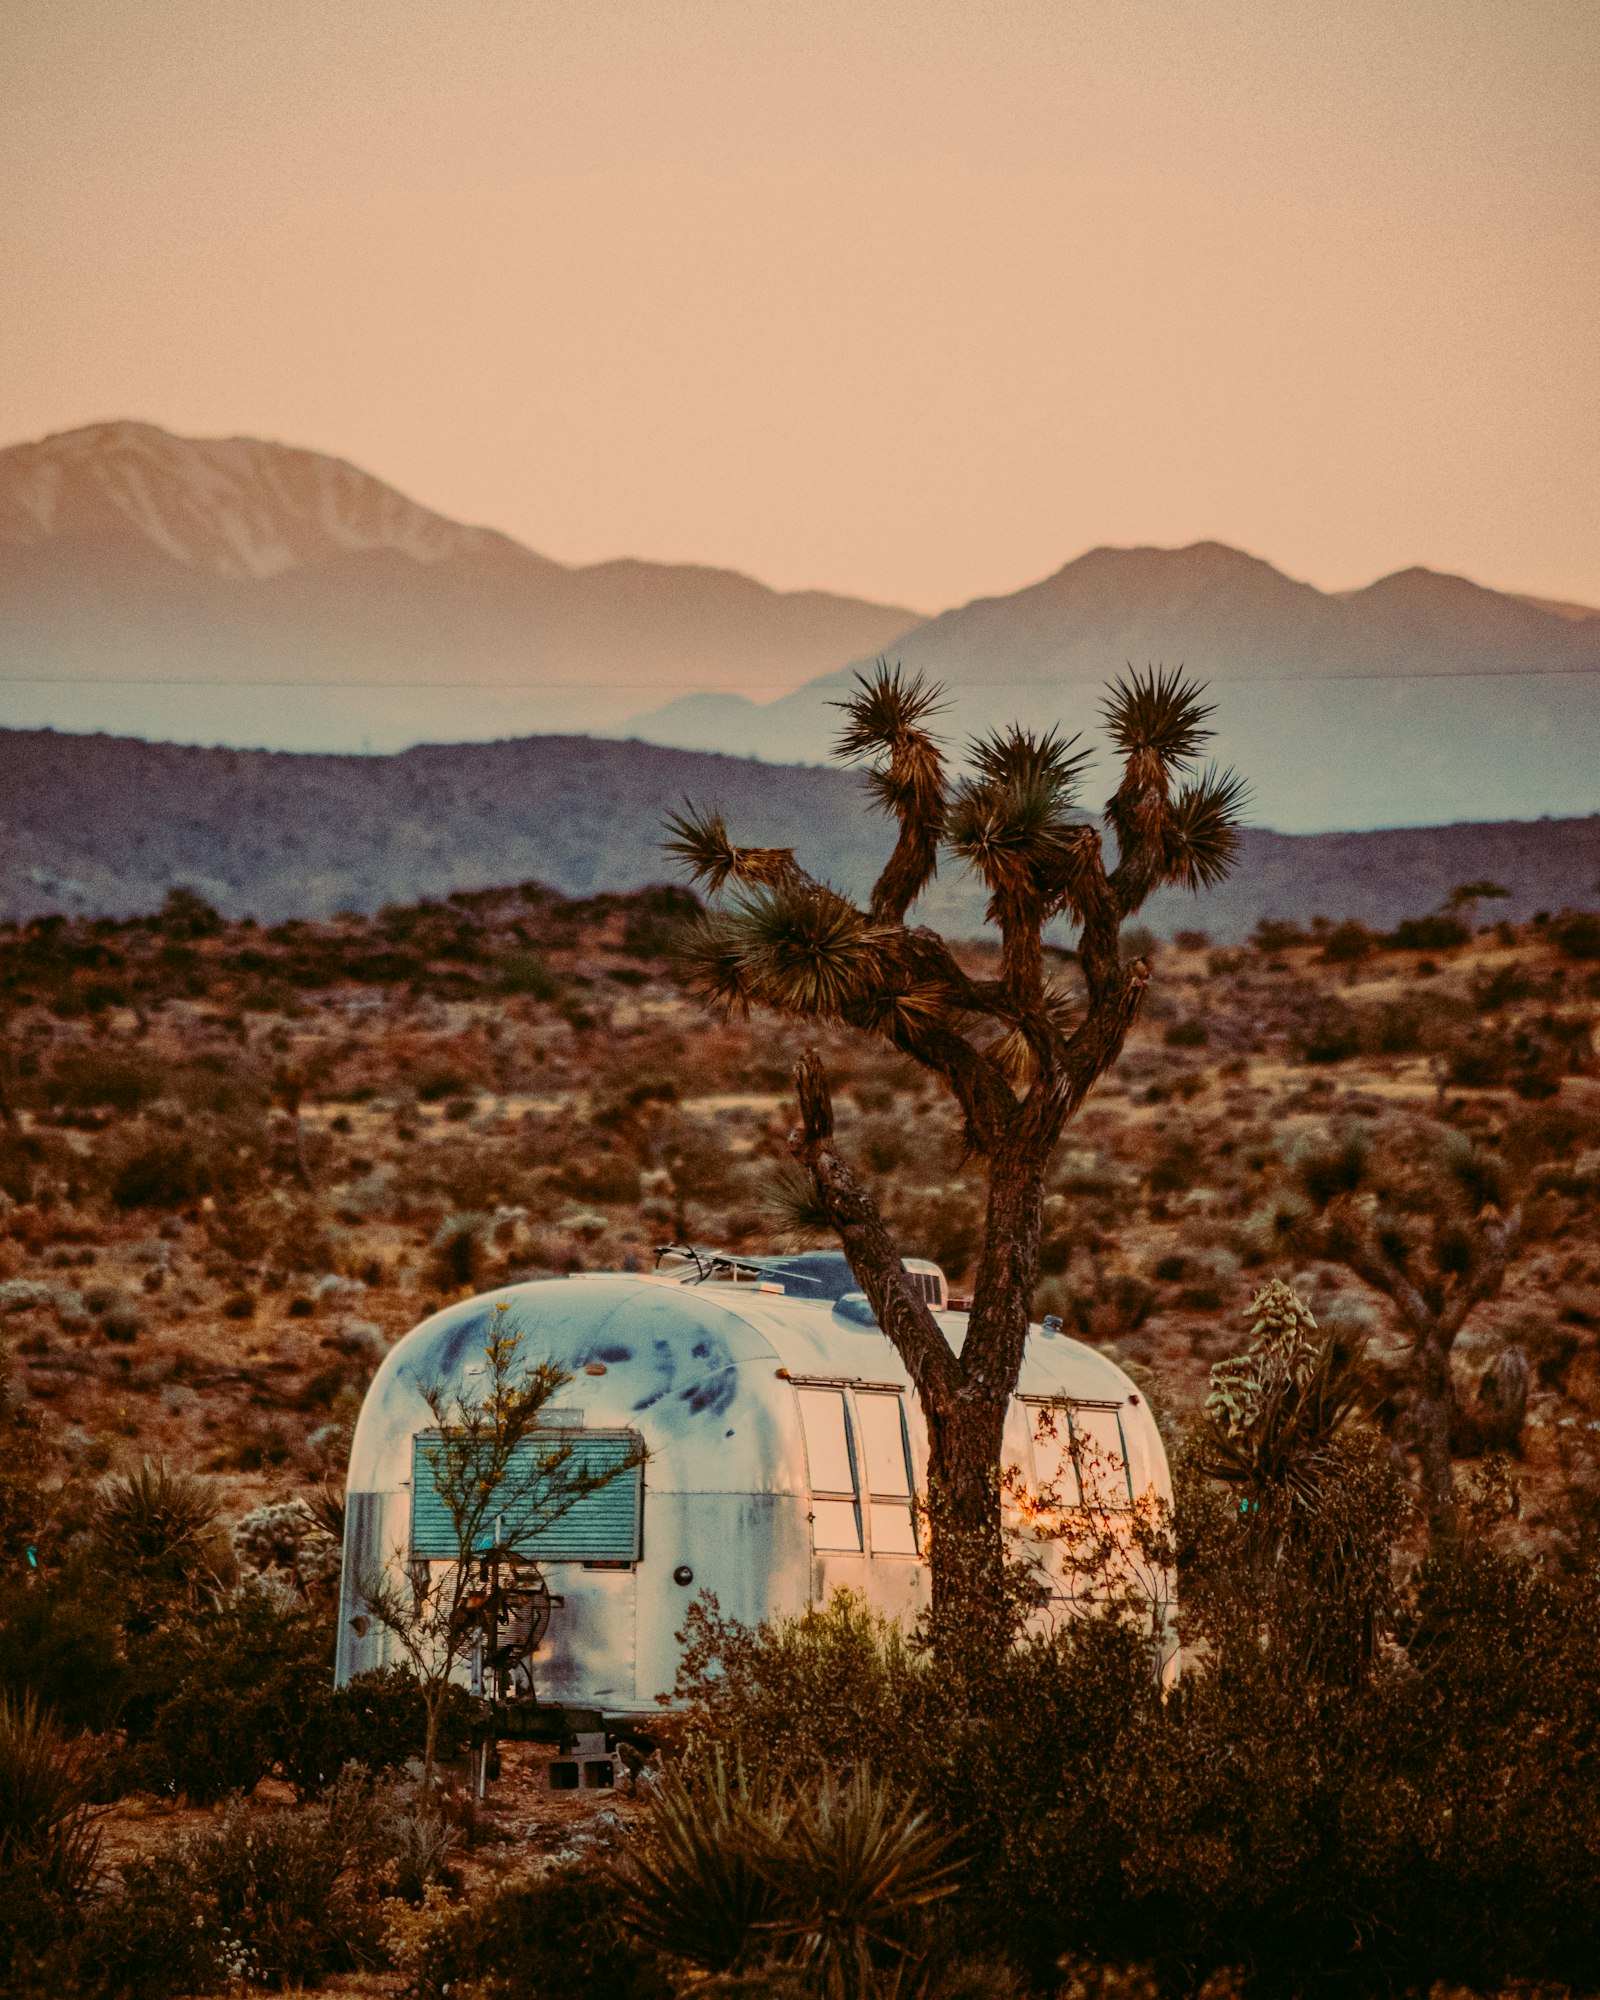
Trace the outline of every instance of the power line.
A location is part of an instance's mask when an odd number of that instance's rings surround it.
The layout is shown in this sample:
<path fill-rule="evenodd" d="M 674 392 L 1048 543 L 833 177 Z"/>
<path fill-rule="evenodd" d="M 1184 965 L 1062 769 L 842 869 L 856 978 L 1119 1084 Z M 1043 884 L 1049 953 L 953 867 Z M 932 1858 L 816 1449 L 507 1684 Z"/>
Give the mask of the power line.
<path fill-rule="evenodd" d="M 581 690 L 599 694 L 609 692 L 657 692 L 679 700 L 706 694 L 750 695 L 750 691 L 771 692 L 776 700 L 802 692 L 815 681 L 792 687 L 768 683 L 699 683 L 686 687 L 674 682 L 571 680 L 509 681 L 453 680 L 348 680 L 114 675 L 96 676 L 22 675 L 0 675 L 0 686 L 199 688 L 354 691 L 390 691 L 542 693 Z M 1212 675 L 1206 686 L 1266 685 L 1316 687 L 1339 684 L 1425 681 L 1575 679 L 1600 675 L 1600 664 L 1589 666 L 1281 674 Z M 970 693 L 1004 689 L 1098 687 L 1099 679 L 1027 678 L 1002 677 L 982 680 L 945 680 L 945 692 Z"/>

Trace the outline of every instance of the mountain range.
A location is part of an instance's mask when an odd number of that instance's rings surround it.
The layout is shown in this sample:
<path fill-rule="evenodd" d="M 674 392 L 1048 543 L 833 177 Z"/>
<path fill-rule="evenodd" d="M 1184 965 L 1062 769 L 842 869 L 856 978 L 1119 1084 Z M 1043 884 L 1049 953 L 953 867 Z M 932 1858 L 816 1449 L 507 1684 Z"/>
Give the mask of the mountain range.
<path fill-rule="evenodd" d="M 922 619 L 908 609 L 813 592 L 781 594 L 732 571 L 621 561 L 569 569 L 493 531 L 448 521 L 338 458 L 255 440 L 187 440 L 146 425 L 118 421 L 0 451 L 0 723 L 298 750 L 391 750 L 417 743 L 583 732 L 794 763 L 827 756 L 838 695 L 875 655 L 944 683 L 951 741 L 1013 721 L 1094 735 L 1106 677 L 1150 664 L 1181 665 L 1214 689 L 1217 755 L 1249 777 L 1257 822 L 1290 831 L 1587 815 L 1600 807 L 1600 611 L 1511 595 L 1425 569 L 1407 568 L 1356 591 L 1324 592 L 1226 545 L 1090 550 L 1040 582 Z"/>
<path fill-rule="evenodd" d="M 947 731 L 958 737 L 1021 723 L 1081 731 L 1095 744 L 1100 691 L 1109 674 L 1157 663 L 1182 667 L 1214 691 L 1217 755 L 1249 776 L 1259 818 L 1287 830 L 1590 811 L 1600 800 L 1600 612 L 1520 598 L 1416 567 L 1355 591 L 1327 594 L 1233 548 L 1203 542 L 1180 550 L 1095 548 L 1037 585 L 951 610 L 908 631 L 892 647 L 895 660 L 945 686 Z M 647 739 L 770 757 L 823 757 L 834 730 L 834 704 L 866 661 L 763 705 L 729 694 L 688 696 L 631 725 Z"/>
<path fill-rule="evenodd" d="M 449 521 L 339 458 L 250 439 L 190 440 L 141 423 L 115 421 L 0 450 L 0 681 L 9 705 L 2 719 L 301 748 L 394 747 L 430 734 L 477 736 L 606 728 L 685 689 L 713 685 L 787 689 L 891 642 L 918 620 L 916 612 L 816 591 L 782 594 L 733 571 L 623 560 L 570 569 L 496 532 Z"/>
<path fill-rule="evenodd" d="M 155 909 L 172 886 L 191 886 L 229 915 L 312 917 L 535 878 L 574 896 L 636 887 L 668 877 L 661 819 L 686 796 L 724 810 L 735 837 L 754 845 L 793 846 L 810 869 L 861 895 L 889 849 L 885 820 L 868 810 L 859 779 L 838 769 L 784 766 L 623 741 L 551 737 L 422 747 L 391 755 L 292 754 L 183 746 L 60 732 L 0 730 L 0 920 L 50 913 L 127 915 Z M 1511 893 L 1490 912 L 1522 920 L 1541 908 L 1592 907 L 1600 890 L 1600 818 L 1294 836 L 1249 829 L 1236 872 L 1221 888 L 1199 898 L 1163 891 L 1144 914 L 1158 934 L 1198 926 L 1222 943 L 1246 937 L 1260 917 L 1354 916 L 1379 930 L 1437 907 L 1457 883 L 1493 879 Z M 960 937 L 980 929 L 984 898 L 966 875 L 945 870 L 917 907 L 918 916 Z"/>

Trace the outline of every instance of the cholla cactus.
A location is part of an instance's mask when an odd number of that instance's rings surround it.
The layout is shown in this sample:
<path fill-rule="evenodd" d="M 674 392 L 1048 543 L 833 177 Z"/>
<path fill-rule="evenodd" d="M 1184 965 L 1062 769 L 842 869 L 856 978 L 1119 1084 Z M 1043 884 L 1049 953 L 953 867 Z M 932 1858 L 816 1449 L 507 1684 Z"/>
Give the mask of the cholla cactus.
<path fill-rule="evenodd" d="M 1318 1366 L 1323 1347 L 1313 1337 L 1317 1324 L 1308 1307 L 1287 1284 L 1274 1278 L 1256 1294 L 1244 1316 L 1253 1321 L 1251 1345 L 1245 1354 L 1217 1364 L 1211 1368 L 1205 1411 L 1226 1435 L 1235 1439 L 1255 1424 L 1273 1390 L 1283 1387 L 1303 1388 Z"/>
<path fill-rule="evenodd" d="M 1312 1313 L 1288 1285 L 1274 1279 L 1256 1295 L 1247 1311 L 1253 1337 L 1247 1353 L 1212 1367 L 1205 1408 L 1210 1427 L 1201 1444 L 1200 1461 L 1208 1475 L 1247 1488 L 1253 1509 L 1281 1496 L 1296 1508 L 1315 1504 L 1329 1466 L 1328 1447 L 1359 1406 L 1359 1354 L 1345 1351 L 1332 1337 L 1319 1337 Z"/>

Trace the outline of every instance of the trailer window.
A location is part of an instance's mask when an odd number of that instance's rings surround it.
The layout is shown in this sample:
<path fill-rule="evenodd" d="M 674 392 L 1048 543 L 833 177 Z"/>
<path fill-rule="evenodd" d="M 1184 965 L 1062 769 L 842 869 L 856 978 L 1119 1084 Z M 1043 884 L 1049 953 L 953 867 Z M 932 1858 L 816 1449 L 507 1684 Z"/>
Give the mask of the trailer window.
<path fill-rule="evenodd" d="M 1053 1510 L 1092 1506 L 1123 1511 L 1132 1505 L 1131 1478 L 1119 1413 L 1114 1407 L 1073 1404 L 1058 1400 L 1027 1398 L 1036 1495 Z"/>
<path fill-rule="evenodd" d="M 486 1503 L 475 1527 L 473 1555 L 504 1546 L 537 1561 L 602 1561 L 632 1566 L 641 1551 L 643 1479 L 640 1438 L 628 1431 L 551 1431 L 526 1439 L 519 1445 L 498 1493 Z M 411 1553 L 417 1558 L 456 1561 L 464 1552 L 458 1544 L 462 1528 L 440 1490 L 440 1474 L 451 1455 L 465 1448 L 457 1435 L 434 1431 L 417 1434 L 413 1443 Z M 602 1482 L 585 1491 L 574 1489 L 590 1480 Z"/>
<path fill-rule="evenodd" d="M 873 1554 L 917 1554 L 917 1545 L 909 1444 L 902 1399 L 898 1392 L 857 1392 L 856 1400 L 870 1508 L 871 1543 Z"/>
<path fill-rule="evenodd" d="M 806 1387 L 797 1390 L 806 1448 L 815 1546 L 817 1550 L 858 1551 L 862 1548 L 862 1530 L 856 1464 L 842 1390 Z"/>
<path fill-rule="evenodd" d="M 1119 1509 L 1132 1506 L 1131 1477 L 1119 1411 L 1114 1408 L 1094 1406 L 1073 1406 L 1070 1413 L 1080 1488 L 1086 1504 Z"/>

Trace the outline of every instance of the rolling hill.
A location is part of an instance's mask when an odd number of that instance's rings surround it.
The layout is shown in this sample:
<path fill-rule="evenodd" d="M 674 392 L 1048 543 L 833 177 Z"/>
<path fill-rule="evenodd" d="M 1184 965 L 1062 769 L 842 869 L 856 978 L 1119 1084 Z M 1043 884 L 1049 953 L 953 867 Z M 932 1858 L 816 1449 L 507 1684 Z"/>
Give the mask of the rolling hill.
<path fill-rule="evenodd" d="M 190 885 L 231 916 L 311 917 L 534 878 L 574 895 L 638 887 L 670 873 L 659 847 L 662 815 L 686 796 L 724 808 L 735 836 L 752 844 L 793 845 L 810 868 L 859 894 L 889 848 L 884 820 L 868 812 L 857 779 L 836 769 L 781 766 L 628 742 L 544 736 L 490 744 L 431 745 L 388 756 L 305 755 L 203 748 L 50 732 L 0 731 L 0 918 L 15 920 L 53 911 L 123 915 L 154 909 L 171 886 Z M 1200 899 L 1164 892 L 1146 914 L 1158 932 L 1200 926 L 1222 942 L 1245 937 L 1260 917 L 1355 916 L 1380 929 L 1435 907 L 1455 884 L 1489 877 L 1513 892 L 1493 913 L 1524 919 L 1540 908 L 1592 905 L 1600 879 L 1600 815 L 1584 819 L 1297 836 L 1250 830 L 1235 877 Z M 924 918 L 961 936 L 981 927 L 982 898 L 964 876 L 945 874 L 918 908 Z"/>

